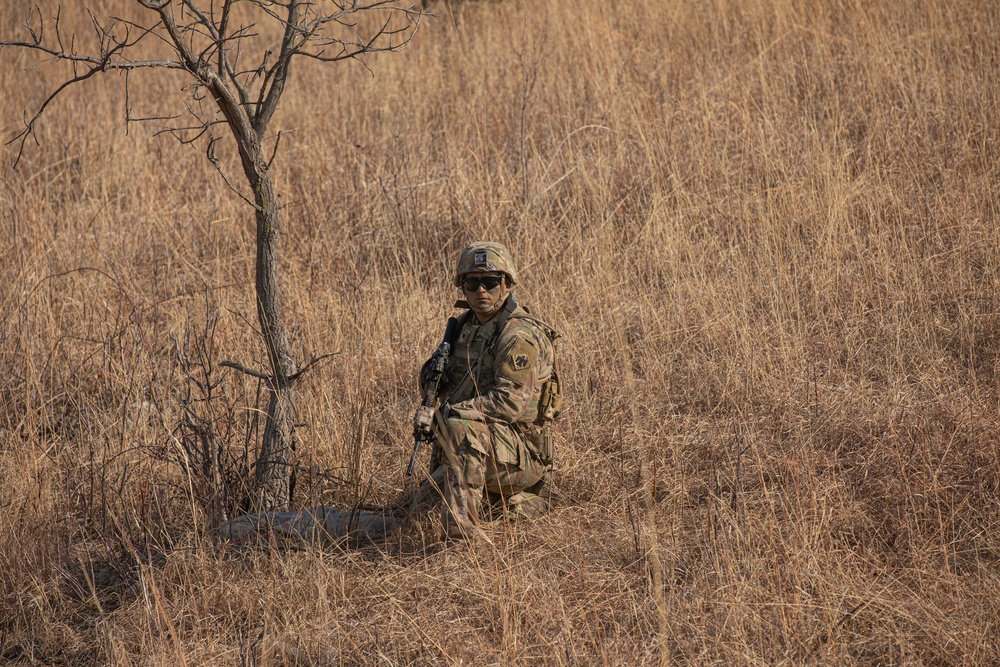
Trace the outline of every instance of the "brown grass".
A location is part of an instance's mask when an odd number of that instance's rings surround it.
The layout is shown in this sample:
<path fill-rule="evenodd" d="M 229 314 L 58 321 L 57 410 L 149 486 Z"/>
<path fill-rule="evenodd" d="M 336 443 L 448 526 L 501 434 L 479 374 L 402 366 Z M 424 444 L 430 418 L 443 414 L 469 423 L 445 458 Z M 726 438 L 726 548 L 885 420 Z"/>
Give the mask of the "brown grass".
<path fill-rule="evenodd" d="M 476 237 L 508 243 L 523 271 L 519 298 L 563 331 L 569 408 L 558 432 L 556 481 L 567 500 L 532 525 L 492 526 L 493 546 L 441 551 L 433 517 L 379 546 L 219 546 L 205 536 L 200 479 L 183 474 L 171 436 L 185 387 L 170 336 L 193 341 L 216 314 L 213 358 L 261 364 L 262 346 L 253 329 L 251 212 L 222 183 L 200 151 L 123 122 L 123 84 L 115 74 L 83 84 L 52 108 L 17 171 L 3 166 L 0 194 L 0 662 L 18 664 L 383 664 L 1000 665 L 1000 374 L 1000 169 L 1000 7 L 989 2 L 566 2 L 438 3 L 407 50 L 359 65 L 300 66 L 273 128 L 288 129 L 276 169 L 287 216 L 283 244 L 285 308 L 299 354 L 340 352 L 305 381 L 301 397 L 301 464 L 331 475 L 300 474 L 297 504 L 389 502 L 404 489 L 416 369 L 437 342 L 453 296 L 448 277 L 457 249 Z M 0 57 L 3 137 L 17 132 L 21 115 L 67 72 L 8 49 Z M 181 78 L 152 74 L 132 80 L 137 114 L 178 111 Z M 239 456 L 255 404 L 255 383 L 219 371 L 224 402 L 238 407 L 235 431 L 220 435 Z M 4 2 L 0 17 L 7 38 L 22 10 Z"/>

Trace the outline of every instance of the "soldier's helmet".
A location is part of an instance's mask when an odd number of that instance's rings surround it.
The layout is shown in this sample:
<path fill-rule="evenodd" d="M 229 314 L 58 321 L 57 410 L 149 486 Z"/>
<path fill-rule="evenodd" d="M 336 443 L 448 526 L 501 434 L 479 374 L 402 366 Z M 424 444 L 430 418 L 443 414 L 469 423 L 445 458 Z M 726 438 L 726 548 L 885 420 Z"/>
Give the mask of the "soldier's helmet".
<path fill-rule="evenodd" d="M 517 280 L 516 268 L 509 252 L 502 244 L 490 242 L 474 242 L 461 251 L 457 264 L 454 282 L 456 286 L 460 286 L 465 274 L 473 272 L 483 272 L 487 271 L 502 272 L 508 276 L 511 285 L 516 284 Z"/>

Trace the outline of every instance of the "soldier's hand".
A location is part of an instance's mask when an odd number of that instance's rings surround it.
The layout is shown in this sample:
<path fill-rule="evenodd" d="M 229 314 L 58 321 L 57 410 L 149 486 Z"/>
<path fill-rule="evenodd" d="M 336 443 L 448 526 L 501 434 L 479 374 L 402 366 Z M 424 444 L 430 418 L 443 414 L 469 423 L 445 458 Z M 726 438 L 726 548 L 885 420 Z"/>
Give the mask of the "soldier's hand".
<path fill-rule="evenodd" d="M 419 433 L 430 434 L 433 428 L 434 410 L 432 407 L 422 405 L 418 407 L 414 416 L 414 430 Z"/>

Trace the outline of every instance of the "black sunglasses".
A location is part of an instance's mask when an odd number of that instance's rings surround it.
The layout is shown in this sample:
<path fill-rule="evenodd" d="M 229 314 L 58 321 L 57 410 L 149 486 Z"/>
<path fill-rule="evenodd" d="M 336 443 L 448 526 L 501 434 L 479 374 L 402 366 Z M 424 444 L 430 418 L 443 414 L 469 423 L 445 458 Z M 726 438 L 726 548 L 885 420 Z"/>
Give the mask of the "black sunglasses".
<path fill-rule="evenodd" d="M 474 292 L 478 291 L 480 285 L 484 287 L 487 291 L 491 291 L 498 287 L 503 280 L 503 276 L 487 276 L 483 277 L 475 277 L 465 278 L 462 284 L 465 291 Z"/>

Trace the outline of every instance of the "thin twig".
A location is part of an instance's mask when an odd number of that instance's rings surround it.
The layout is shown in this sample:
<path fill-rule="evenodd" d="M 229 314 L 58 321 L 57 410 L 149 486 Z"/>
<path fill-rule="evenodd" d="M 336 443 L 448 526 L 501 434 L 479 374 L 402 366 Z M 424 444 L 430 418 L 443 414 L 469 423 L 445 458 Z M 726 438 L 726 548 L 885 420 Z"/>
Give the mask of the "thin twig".
<path fill-rule="evenodd" d="M 225 173 L 222 169 L 216 156 L 214 148 L 217 140 L 213 137 L 209 142 L 206 152 L 207 157 L 209 161 L 215 168 L 223 179 L 227 186 L 242 199 L 256 210 L 262 210 L 260 206 L 251 200 L 234 185 L 230 181 Z"/>
<path fill-rule="evenodd" d="M 328 353 L 314 357 L 295 373 L 286 378 L 290 381 L 296 380 L 303 376 L 304 374 L 312 369 L 318 364 L 323 361 L 334 356 L 341 354 L 342 352 L 338 351 L 333 353 Z"/>

